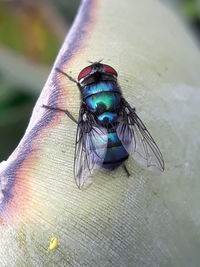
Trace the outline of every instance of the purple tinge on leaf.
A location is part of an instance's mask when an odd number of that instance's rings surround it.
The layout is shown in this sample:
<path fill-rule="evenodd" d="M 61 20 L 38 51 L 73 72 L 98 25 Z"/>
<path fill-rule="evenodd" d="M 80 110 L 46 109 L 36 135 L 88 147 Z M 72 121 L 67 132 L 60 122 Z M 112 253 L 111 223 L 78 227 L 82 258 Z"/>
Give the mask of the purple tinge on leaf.
<path fill-rule="evenodd" d="M 41 104 L 46 104 L 55 106 L 59 106 L 60 95 L 64 93 L 67 101 L 68 94 L 60 81 L 64 79 L 66 83 L 69 83 L 65 76 L 59 76 L 56 71 L 52 71 L 34 110 L 32 119 L 27 131 L 16 150 L 15 150 L 6 163 L 2 165 L 0 172 L 0 222 L 11 222 L 16 217 L 20 218 L 25 215 L 27 210 L 30 210 L 30 202 L 35 193 L 33 192 L 30 184 L 32 178 L 30 175 L 37 167 L 38 162 L 40 161 L 41 149 L 40 144 L 42 139 L 44 139 L 48 128 L 49 130 L 52 125 L 58 123 L 58 114 L 53 111 L 47 111 L 41 107 Z M 75 20 L 71 29 L 61 49 L 53 68 L 57 67 L 66 70 L 71 61 L 76 57 L 77 52 L 82 48 L 84 39 L 87 38 L 88 31 L 91 30 L 91 26 L 94 18 L 92 12 L 99 1 L 83 0 Z"/>

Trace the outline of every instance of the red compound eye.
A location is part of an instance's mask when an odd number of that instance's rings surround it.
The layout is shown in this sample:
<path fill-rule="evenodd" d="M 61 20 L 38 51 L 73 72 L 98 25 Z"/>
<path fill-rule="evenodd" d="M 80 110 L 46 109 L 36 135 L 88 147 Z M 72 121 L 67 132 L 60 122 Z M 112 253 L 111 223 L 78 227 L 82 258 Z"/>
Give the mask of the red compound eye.
<path fill-rule="evenodd" d="M 118 75 L 115 69 L 108 65 L 103 64 L 103 68 L 104 72 L 115 75 L 115 76 L 119 76 Z"/>
<path fill-rule="evenodd" d="M 89 66 L 85 67 L 79 74 L 78 77 L 78 81 L 79 81 L 83 78 L 90 74 L 92 69 L 91 66 Z"/>

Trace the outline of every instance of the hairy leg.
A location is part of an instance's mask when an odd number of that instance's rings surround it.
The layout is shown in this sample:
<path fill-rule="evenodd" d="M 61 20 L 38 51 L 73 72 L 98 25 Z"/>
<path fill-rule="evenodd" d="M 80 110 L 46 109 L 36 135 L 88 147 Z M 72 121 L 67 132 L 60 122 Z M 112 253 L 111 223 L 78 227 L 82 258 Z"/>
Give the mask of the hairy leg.
<path fill-rule="evenodd" d="M 73 121 L 77 124 L 78 124 L 78 122 L 73 116 L 66 108 L 66 110 L 58 108 L 57 108 L 50 106 L 44 105 L 41 107 L 51 110 L 63 112 Z"/>

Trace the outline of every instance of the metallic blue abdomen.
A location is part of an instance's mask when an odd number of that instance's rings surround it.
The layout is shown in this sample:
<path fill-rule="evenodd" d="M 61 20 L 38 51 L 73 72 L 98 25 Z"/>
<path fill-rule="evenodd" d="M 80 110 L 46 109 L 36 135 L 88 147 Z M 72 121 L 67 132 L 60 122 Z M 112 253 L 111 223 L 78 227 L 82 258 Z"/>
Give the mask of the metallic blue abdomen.
<path fill-rule="evenodd" d="M 116 131 L 118 116 L 118 112 L 121 99 L 121 93 L 119 88 L 115 82 L 111 81 L 99 81 L 101 82 L 94 83 L 90 85 L 85 86 L 82 90 L 82 96 L 89 110 L 96 115 L 97 122 L 103 127 L 107 128 L 108 134 L 108 140 L 107 149 L 102 167 L 111 170 L 116 168 L 122 164 L 128 157 L 129 155 L 123 146 L 117 135 Z M 114 124 L 116 126 L 112 126 L 112 131 L 109 127 Z"/>
<path fill-rule="evenodd" d="M 122 164 L 128 157 L 129 155 L 127 151 L 126 151 L 118 137 L 116 132 L 111 132 L 113 133 L 108 133 L 108 141 L 107 150 L 102 167 L 108 169 L 112 170 L 116 168 Z"/>

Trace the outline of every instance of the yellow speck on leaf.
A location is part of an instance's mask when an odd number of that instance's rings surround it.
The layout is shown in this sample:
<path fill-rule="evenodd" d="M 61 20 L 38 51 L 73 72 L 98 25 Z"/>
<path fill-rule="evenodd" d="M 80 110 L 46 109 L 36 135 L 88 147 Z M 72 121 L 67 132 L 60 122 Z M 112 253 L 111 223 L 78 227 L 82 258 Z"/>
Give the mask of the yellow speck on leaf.
<path fill-rule="evenodd" d="M 48 250 L 53 250 L 57 248 L 59 244 L 58 242 L 58 238 L 54 237 L 52 239 L 51 237 L 49 248 L 48 246 Z"/>

